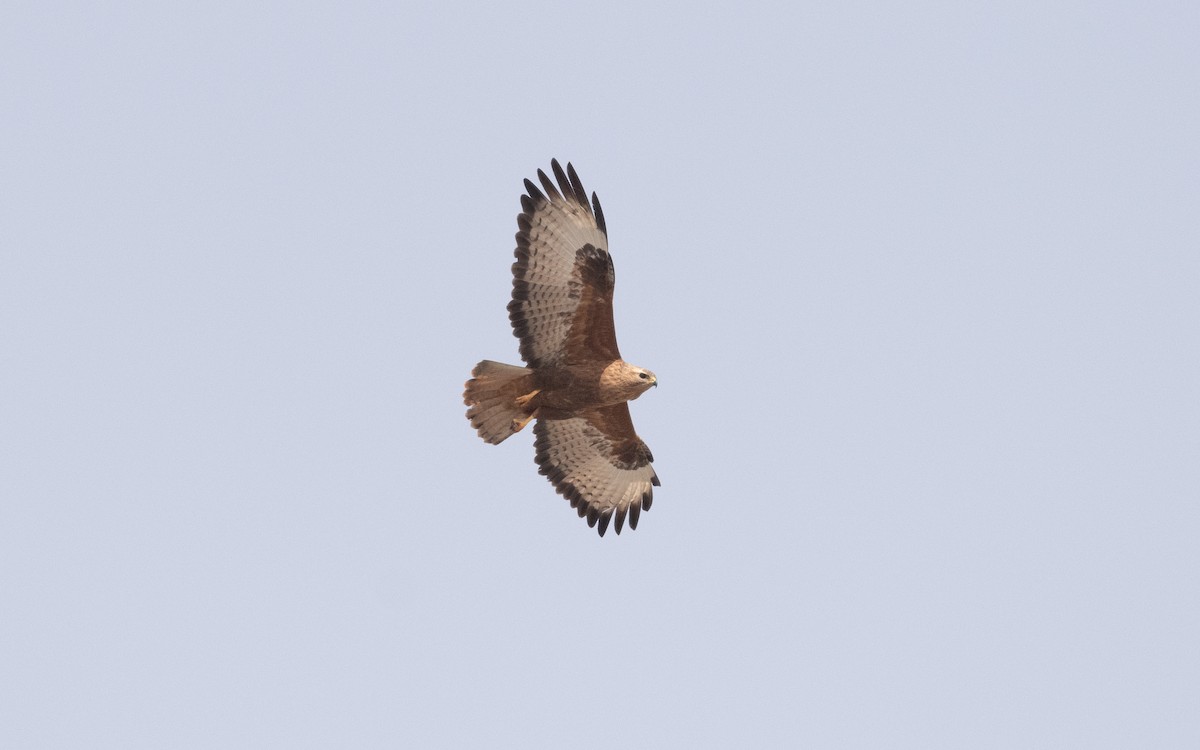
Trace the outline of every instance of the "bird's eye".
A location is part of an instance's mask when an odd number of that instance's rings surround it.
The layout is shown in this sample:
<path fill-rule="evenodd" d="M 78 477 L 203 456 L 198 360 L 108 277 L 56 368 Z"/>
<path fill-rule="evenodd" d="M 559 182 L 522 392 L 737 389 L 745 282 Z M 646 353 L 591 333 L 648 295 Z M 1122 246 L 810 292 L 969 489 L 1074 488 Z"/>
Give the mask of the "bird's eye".
<path fill-rule="evenodd" d="M 645 373 L 639 373 L 639 377 L 642 379 L 648 379 L 648 375 Z"/>

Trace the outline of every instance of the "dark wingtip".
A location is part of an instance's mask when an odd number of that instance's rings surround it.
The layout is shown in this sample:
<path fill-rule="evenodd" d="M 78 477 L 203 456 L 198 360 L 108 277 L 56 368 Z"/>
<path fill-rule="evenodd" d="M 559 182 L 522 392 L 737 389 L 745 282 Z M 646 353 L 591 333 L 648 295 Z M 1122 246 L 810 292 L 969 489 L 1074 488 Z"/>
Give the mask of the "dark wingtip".
<path fill-rule="evenodd" d="M 640 500 L 633 503 L 629 506 L 629 525 L 632 530 L 636 530 L 641 511 L 641 504 Z"/>
<path fill-rule="evenodd" d="M 545 201 L 546 197 L 530 179 L 526 178 L 523 182 L 528 194 L 531 198 L 540 202 Z"/>
<path fill-rule="evenodd" d="M 571 186 L 570 181 L 559 163 L 556 159 L 552 159 L 551 163 L 552 171 L 558 183 L 559 188 L 564 196 L 573 196 L 573 190 Z"/>
<path fill-rule="evenodd" d="M 598 529 L 599 536 L 603 537 L 609 525 L 612 518 L 612 511 L 610 510 L 600 515 Z M 619 535 L 619 528 L 618 533 Z"/>
<path fill-rule="evenodd" d="M 537 173 L 538 178 L 547 194 L 555 198 L 561 198 L 561 195 L 550 179 L 543 170 L 539 169 Z"/>
<path fill-rule="evenodd" d="M 568 162 L 567 169 L 567 173 L 572 191 L 577 201 L 586 209 L 590 209 L 587 193 L 572 164 Z"/>
<path fill-rule="evenodd" d="M 607 237 L 606 225 L 602 209 L 597 195 L 594 191 L 592 194 L 592 202 L 594 215 L 599 229 Z"/>
<path fill-rule="evenodd" d="M 619 508 L 616 513 L 615 531 L 619 536 L 622 531 L 628 510 L 628 508 Z"/>

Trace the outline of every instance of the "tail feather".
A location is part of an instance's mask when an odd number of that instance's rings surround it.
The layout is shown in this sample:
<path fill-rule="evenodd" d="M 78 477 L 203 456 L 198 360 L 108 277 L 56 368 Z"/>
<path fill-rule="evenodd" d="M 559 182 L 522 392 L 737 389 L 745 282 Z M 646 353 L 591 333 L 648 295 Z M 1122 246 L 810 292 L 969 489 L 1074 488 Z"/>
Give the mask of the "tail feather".
<path fill-rule="evenodd" d="M 533 413 L 536 407 L 531 404 L 517 405 L 516 399 L 533 391 L 532 371 L 527 368 L 485 360 L 476 365 L 472 372 L 472 378 L 465 384 L 464 403 L 468 406 L 467 417 L 480 436 L 488 443 L 498 444 L 516 432 L 520 420 Z"/>

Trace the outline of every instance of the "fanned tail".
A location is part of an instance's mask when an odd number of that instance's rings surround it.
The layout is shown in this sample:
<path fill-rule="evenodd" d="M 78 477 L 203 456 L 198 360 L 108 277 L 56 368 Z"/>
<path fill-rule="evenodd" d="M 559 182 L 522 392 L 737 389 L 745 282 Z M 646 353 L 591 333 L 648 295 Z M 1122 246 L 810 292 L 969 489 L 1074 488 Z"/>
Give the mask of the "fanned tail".
<path fill-rule="evenodd" d="M 472 377 L 465 385 L 464 402 L 468 407 L 466 414 L 472 425 L 487 443 L 498 444 L 525 426 L 536 411 L 536 406 L 527 399 L 522 403 L 517 402 L 522 397 L 533 393 L 531 369 L 487 360 L 478 363 L 472 372 Z"/>

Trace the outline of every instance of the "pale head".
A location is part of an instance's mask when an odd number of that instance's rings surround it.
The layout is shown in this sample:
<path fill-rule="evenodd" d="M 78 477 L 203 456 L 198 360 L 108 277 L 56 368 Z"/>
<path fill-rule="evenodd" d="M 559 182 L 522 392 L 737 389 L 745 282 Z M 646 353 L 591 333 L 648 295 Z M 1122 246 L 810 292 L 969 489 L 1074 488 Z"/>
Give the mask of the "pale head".
<path fill-rule="evenodd" d="M 600 389 L 601 395 L 606 402 L 617 403 L 634 400 L 648 389 L 657 385 L 657 377 L 650 371 L 633 365 L 622 360 L 616 360 L 606 367 L 600 377 Z"/>

